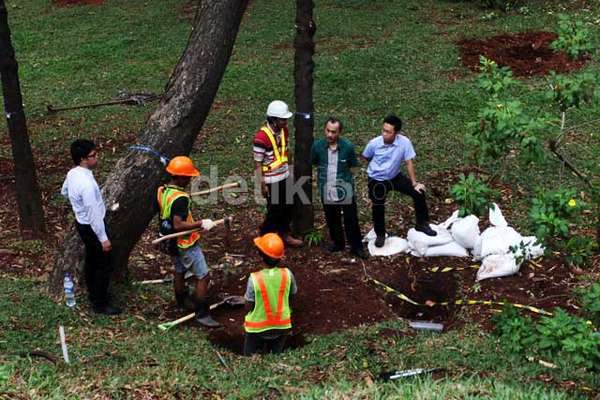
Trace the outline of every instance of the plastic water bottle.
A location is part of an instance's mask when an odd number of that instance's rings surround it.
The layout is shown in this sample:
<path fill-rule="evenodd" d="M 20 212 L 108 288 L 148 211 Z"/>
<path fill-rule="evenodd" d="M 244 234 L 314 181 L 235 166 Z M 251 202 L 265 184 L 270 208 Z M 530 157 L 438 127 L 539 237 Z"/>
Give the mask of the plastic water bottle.
<path fill-rule="evenodd" d="M 64 288 L 66 305 L 70 308 L 72 308 L 76 305 L 74 284 L 69 273 L 66 273 L 64 279 Z"/>

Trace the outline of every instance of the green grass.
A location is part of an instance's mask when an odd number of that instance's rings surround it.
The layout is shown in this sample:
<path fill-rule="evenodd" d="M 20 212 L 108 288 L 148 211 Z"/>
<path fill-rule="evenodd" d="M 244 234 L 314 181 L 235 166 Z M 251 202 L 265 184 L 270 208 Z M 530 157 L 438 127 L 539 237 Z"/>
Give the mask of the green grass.
<path fill-rule="evenodd" d="M 3 279 L 0 283 L 0 322 L 4 328 L 0 336 L 0 353 L 3 366 L 0 370 L 0 392 L 9 396 L 30 396 L 34 398 L 87 398 L 98 395 L 120 398 L 134 398 L 141 393 L 151 393 L 160 398 L 190 397 L 210 394 L 228 398 L 257 398 L 275 392 L 287 397 L 310 398 L 441 398 L 567 398 L 586 394 L 582 387 L 600 388 L 599 376 L 567 367 L 551 370 L 501 351 L 494 338 L 471 326 L 444 334 L 418 334 L 414 337 L 386 337 L 379 334 L 384 329 L 407 330 L 403 321 L 394 321 L 326 336 L 313 337 L 306 347 L 277 356 L 245 358 L 220 349 L 230 370 L 224 369 L 201 329 L 179 327 L 167 332 L 156 329 L 157 321 L 148 318 L 144 320 L 128 313 L 117 319 L 91 316 L 79 305 L 74 312 L 49 300 L 39 289 L 39 284 L 25 280 Z M 438 379 L 427 376 L 389 383 L 373 380 L 381 371 L 416 368 L 444 367 L 446 373 Z M 36 349 L 45 351 L 62 360 L 58 340 L 58 325 L 65 325 L 72 363 L 68 366 L 61 361 L 55 366 L 38 358 L 17 356 Z M 129 293 L 128 307 L 144 305 L 146 295 L 170 296 L 170 287 L 136 288 Z M 558 382 L 574 379 L 579 390 L 566 393 L 541 382 L 537 377 L 543 374 Z"/>
<path fill-rule="evenodd" d="M 472 326 L 438 336 L 421 334 L 392 340 L 377 335 L 382 326 L 405 330 L 402 320 L 313 339 L 310 345 L 277 358 L 247 359 L 224 353 L 232 372 L 222 368 L 204 333 L 197 329 L 183 328 L 164 333 L 156 329 L 156 321 L 143 321 L 130 314 L 115 321 L 72 312 L 51 302 L 31 280 L 6 278 L 0 281 L 0 398 L 89 398 L 99 394 L 114 398 L 140 398 L 152 392 L 157 398 L 221 397 L 246 398 L 277 396 L 304 398 L 566 398 L 586 393 L 540 382 L 540 374 L 558 383 L 570 380 L 599 390 L 598 376 L 568 368 L 553 371 L 502 351 L 493 337 Z M 465 140 L 467 123 L 474 120 L 483 95 L 476 89 L 475 77 L 460 65 L 455 41 L 465 37 L 487 37 L 498 33 L 540 29 L 553 30 L 558 12 L 577 14 L 589 23 L 594 42 L 600 44 L 599 7 L 585 12 L 574 6 L 562 12 L 563 1 L 531 1 L 529 15 L 497 13 L 496 19 L 483 19 L 488 12 L 467 1 L 434 0 L 316 0 L 317 46 L 315 79 L 316 135 L 327 116 L 333 113 L 344 120 L 347 136 L 361 148 L 379 132 L 382 117 L 393 110 L 401 116 L 418 152 L 417 173 L 425 180 L 436 172 L 452 170 L 468 162 Z M 109 107 L 63 113 L 53 117 L 44 116 L 45 105 L 64 106 L 112 99 L 120 90 L 161 92 L 186 43 L 191 24 L 180 15 L 186 0 L 108 0 L 100 7 L 55 8 L 46 0 L 8 0 L 8 9 L 33 147 L 40 160 L 65 167 L 37 171 L 41 184 L 47 191 L 56 192 L 68 166 L 68 145 L 74 137 L 92 137 L 104 145 L 101 178 L 112 168 L 114 161 L 126 151 L 125 143 L 135 139 L 153 107 Z M 193 156 L 204 172 L 211 165 L 218 166 L 221 179 L 233 172 L 248 177 L 252 171 L 250 140 L 270 99 L 279 98 L 293 104 L 293 2 L 280 0 L 254 1 L 246 16 L 213 109 L 203 129 L 207 134 L 196 145 Z M 569 114 L 567 125 L 574 133 L 575 142 L 566 147 L 571 158 L 597 180 L 600 145 L 595 128 L 600 117 L 600 102 Z M 525 167 L 510 159 L 502 179 L 529 194 L 532 187 L 583 186 L 551 159 L 539 166 Z M 448 370 L 445 378 L 438 380 L 427 377 L 371 386 L 368 377 L 384 370 L 442 366 Z M 66 325 L 73 365 L 52 365 L 38 359 L 14 356 L 38 348 L 59 356 L 57 325 Z M 130 290 L 131 303 L 145 303 L 141 295 L 171 298 L 166 288 Z M 514 95 L 535 109 L 545 107 L 540 97 L 523 88 Z M 511 199 L 520 214 L 529 204 L 530 196 Z M 528 89 L 544 86 L 544 78 L 522 80 Z M 598 53 L 585 69 L 599 74 Z M 0 145 L 0 158 L 10 158 L 10 147 Z M 368 202 L 360 200 L 363 219 L 368 218 Z M 526 225 L 524 220 L 509 221 L 518 227 Z M 364 173 L 359 178 L 359 190 L 364 189 Z M 455 73 L 462 79 L 449 79 Z"/>

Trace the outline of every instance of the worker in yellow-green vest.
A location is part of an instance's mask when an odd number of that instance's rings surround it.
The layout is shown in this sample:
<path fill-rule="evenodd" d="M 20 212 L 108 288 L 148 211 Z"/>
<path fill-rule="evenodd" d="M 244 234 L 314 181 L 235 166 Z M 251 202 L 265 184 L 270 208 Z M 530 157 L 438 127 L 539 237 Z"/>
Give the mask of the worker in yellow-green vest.
<path fill-rule="evenodd" d="M 246 316 L 244 325 L 245 331 L 244 355 L 272 353 L 281 353 L 292 327 L 290 301 L 290 296 L 296 294 L 297 286 L 292 272 L 287 268 L 278 267 L 280 261 L 284 254 L 284 243 L 280 236 L 275 233 L 268 233 L 253 240 L 267 267 L 257 272 L 252 273 L 248 281 L 245 297 L 246 301 L 246 307 L 249 312 Z"/>
<path fill-rule="evenodd" d="M 165 169 L 171 176 L 169 183 L 158 188 L 157 197 L 160 224 L 159 231 L 160 236 L 190 230 L 199 229 L 188 234 L 162 242 L 161 251 L 171 256 L 175 264 L 174 292 L 178 306 L 182 308 L 193 308 L 196 313 L 196 320 L 202 325 L 208 327 L 216 327 L 220 324 L 210 316 L 206 298 L 209 280 L 208 273 L 208 267 L 199 245 L 200 230 L 208 231 L 216 225 L 210 218 L 195 222 L 192 216 L 190 196 L 185 190 L 192 178 L 200 175 L 190 158 L 183 156 L 177 156 L 172 159 Z M 185 275 L 189 270 L 195 278 L 195 291 L 190 303 L 185 282 Z"/>

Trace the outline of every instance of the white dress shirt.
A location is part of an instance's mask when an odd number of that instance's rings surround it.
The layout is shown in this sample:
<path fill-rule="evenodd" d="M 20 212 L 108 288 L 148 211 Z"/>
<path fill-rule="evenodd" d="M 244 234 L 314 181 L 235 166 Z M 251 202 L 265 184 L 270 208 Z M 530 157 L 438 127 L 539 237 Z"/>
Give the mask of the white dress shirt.
<path fill-rule="evenodd" d="M 104 242 L 108 239 L 105 229 L 104 220 L 106 209 L 100 190 L 91 170 L 78 166 L 71 169 L 68 173 L 61 189 L 61 193 L 64 197 L 68 198 L 72 206 L 77 222 L 84 225 L 90 225 L 100 242 Z"/>

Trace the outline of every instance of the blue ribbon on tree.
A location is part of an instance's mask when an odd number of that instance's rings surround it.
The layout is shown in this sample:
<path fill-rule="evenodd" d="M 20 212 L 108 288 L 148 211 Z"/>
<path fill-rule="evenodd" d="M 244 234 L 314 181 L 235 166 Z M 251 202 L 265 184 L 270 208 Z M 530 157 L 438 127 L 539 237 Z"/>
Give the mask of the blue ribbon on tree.
<path fill-rule="evenodd" d="M 169 163 L 170 159 L 149 146 L 143 145 L 133 145 L 129 147 L 130 150 L 139 151 L 149 154 L 150 154 L 158 158 L 161 163 L 165 166 Z"/>

